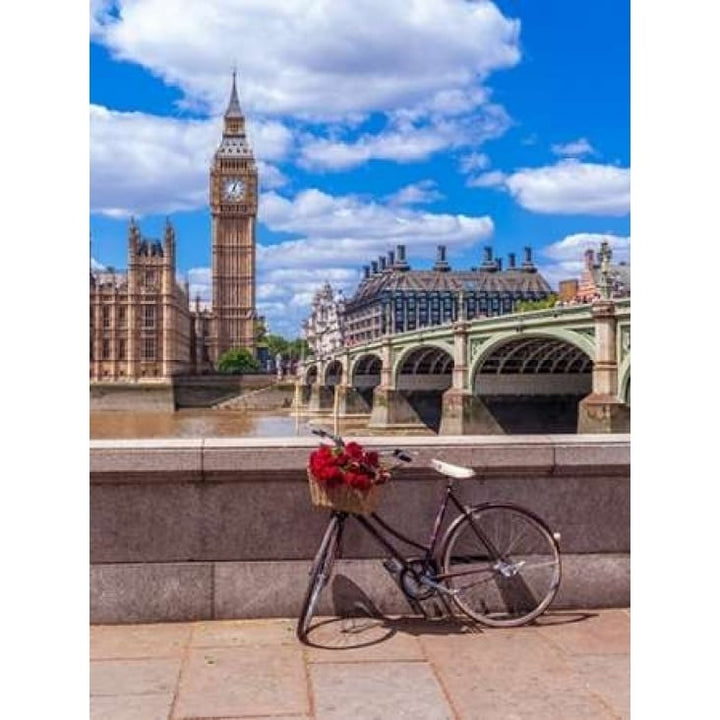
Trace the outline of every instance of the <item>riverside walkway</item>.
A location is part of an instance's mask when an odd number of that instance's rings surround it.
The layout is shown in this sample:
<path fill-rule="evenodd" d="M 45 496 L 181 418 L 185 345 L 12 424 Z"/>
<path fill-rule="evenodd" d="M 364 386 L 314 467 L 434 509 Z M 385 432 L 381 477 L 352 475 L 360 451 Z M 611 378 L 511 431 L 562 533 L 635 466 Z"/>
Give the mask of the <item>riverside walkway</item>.
<path fill-rule="evenodd" d="M 431 621 L 408 618 L 319 620 L 309 636 L 315 647 L 302 646 L 295 638 L 295 621 L 283 619 L 190 622 L 147 625 L 91 625 L 91 720 L 342 720 L 444 720 L 614 720 L 630 718 L 630 609 L 549 611 L 532 626 L 512 629 L 488 629 L 445 620 Z"/>

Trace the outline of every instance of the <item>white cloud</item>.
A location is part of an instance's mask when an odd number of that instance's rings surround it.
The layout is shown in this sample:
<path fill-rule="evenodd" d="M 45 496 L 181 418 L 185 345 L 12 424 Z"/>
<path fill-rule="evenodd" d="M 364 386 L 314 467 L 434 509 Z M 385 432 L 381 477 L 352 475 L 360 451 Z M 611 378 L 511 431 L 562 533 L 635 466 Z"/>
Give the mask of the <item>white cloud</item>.
<path fill-rule="evenodd" d="M 484 170 L 490 166 L 490 159 L 487 154 L 475 152 L 460 158 L 460 169 L 463 174 L 467 174 L 479 170 Z"/>
<path fill-rule="evenodd" d="M 521 169 L 508 176 L 504 184 L 520 205 L 530 211 L 549 214 L 581 214 L 619 216 L 628 214 L 630 210 L 630 168 L 585 163 L 569 158 L 551 166 Z"/>
<path fill-rule="evenodd" d="M 491 236 L 495 227 L 489 216 L 475 217 L 425 212 L 404 207 L 394 207 L 363 201 L 353 196 L 335 197 L 314 189 L 301 192 L 291 200 L 272 192 L 261 195 L 260 218 L 271 230 L 298 235 L 300 239 L 287 240 L 276 245 L 258 247 L 258 263 L 273 263 L 281 267 L 342 267 L 354 262 L 363 263 L 394 248 L 395 244 L 407 243 L 408 253 L 417 252 L 420 257 L 431 257 L 438 243 L 465 247 Z"/>
<path fill-rule="evenodd" d="M 536 260 L 540 271 L 549 283 L 556 288 L 558 281 L 579 278 L 584 268 L 584 254 L 587 249 L 592 249 L 597 253 L 602 242 L 607 242 L 612 250 L 612 263 L 630 262 L 630 237 L 599 233 L 577 233 L 565 237 L 561 240 L 541 248 L 539 253 L 543 260 Z"/>
<path fill-rule="evenodd" d="M 428 118 L 409 117 L 401 114 L 396 116 L 386 129 L 376 134 L 365 134 L 351 140 L 319 138 L 309 135 L 305 137 L 300 152 L 300 164 L 305 167 L 338 170 L 348 169 L 371 160 L 388 160 L 402 163 L 413 162 L 426 159 L 438 151 L 460 147 L 476 146 L 490 139 L 501 136 L 511 124 L 510 119 L 502 107 L 491 103 L 466 115 L 444 118 L 432 115 Z"/>
<path fill-rule="evenodd" d="M 190 104 L 200 102 L 219 112 L 227 101 L 227 75 L 231 61 L 237 63 L 242 102 L 257 112 L 302 115 L 318 118 L 343 117 L 349 114 L 409 108 L 436 97 L 452 112 L 464 111 L 469 100 L 473 105 L 472 90 L 492 71 L 519 63 L 519 21 L 505 18 L 494 4 L 486 2 L 419 0 L 356 0 L 349 2 L 326 0 L 116 0 L 119 11 L 113 19 L 103 11 L 108 5 L 91 2 L 92 26 L 95 39 L 104 43 L 115 57 L 143 65 L 166 82 L 181 88 Z"/>
<path fill-rule="evenodd" d="M 474 177 L 468 178 L 465 184 L 469 187 L 503 187 L 507 178 L 506 174 L 501 171 L 496 170 L 494 171 L 490 171 Z"/>
<path fill-rule="evenodd" d="M 445 196 L 437 190 L 437 184 L 434 180 L 426 179 L 406 186 L 385 198 L 390 205 L 404 205 L 427 204 L 435 202 L 444 198 Z"/>
<path fill-rule="evenodd" d="M 90 106 L 91 211 L 113 217 L 123 217 L 153 213 L 169 213 L 206 207 L 208 200 L 208 168 L 222 133 L 222 125 L 218 119 L 194 120 L 155 116 L 137 112 L 119 112 L 95 105 Z M 262 187 L 269 189 L 280 187 L 286 183 L 284 175 L 264 159 L 279 160 L 293 147 L 290 131 L 278 122 L 257 123 L 251 129 L 253 149 L 259 159 L 258 168 Z"/>
<path fill-rule="evenodd" d="M 581 139 L 564 144 L 554 144 L 551 148 L 553 152 L 558 155 L 579 157 L 588 154 L 593 155 L 597 154 L 595 150 L 585 138 L 579 138 Z"/>

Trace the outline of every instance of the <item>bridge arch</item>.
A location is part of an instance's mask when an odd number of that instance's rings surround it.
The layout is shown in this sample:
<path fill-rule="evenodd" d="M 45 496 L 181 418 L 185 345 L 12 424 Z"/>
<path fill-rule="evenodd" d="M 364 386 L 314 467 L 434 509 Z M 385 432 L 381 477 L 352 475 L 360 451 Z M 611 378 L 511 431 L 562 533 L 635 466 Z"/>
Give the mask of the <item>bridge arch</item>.
<path fill-rule="evenodd" d="M 578 418 L 578 403 L 592 392 L 592 375 L 594 351 L 593 343 L 573 332 L 508 332 L 494 338 L 484 346 L 474 359 L 470 369 L 469 380 L 471 392 L 482 400 L 505 432 L 516 433 L 551 432 L 576 433 Z"/>
<path fill-rule="evenodd" d="M 595 355 L 595 341 L 587 336 L 568 330 L 559 329 L 555 330 L 548 330 L 518 333 L 517 331 L 508 331 L 494 335 L 491 339 L 482 345 L 470 364 L 469 375 L 471 380 L 475 377 L 477 371 L 494 352 L 500 347 L 505 346 L 508 342 L 528 338 L 545 338 L 549 340 L 559 340 L 569 345 L 576 347 L 592 360 Z"/>
<path fill-rule="evenodd" d="M 318 377 L 318 366 L 315 364 L 310 364 L 305 370 L 303 378 L 303 385 L 312 385 L 317 383 Z"/>
<path fill-rule="evenodd" d="M 628 352 L 622 361 L 618 369 L 618 395 L 619 399 L 628 405 L 630 405 L 630 353 Z"/>
<path fill-rule="evenodd" d="M 438 344 L 424 343 L 405 350 L 398 355 L 394 364 L 393 381 L 395 390 L 403 399 L 412 416 L 434 431 L 439 431 L 442 418 L 442 402 L 444 392 L 452 386 L 452 375 L 454 364 L 452 349 Z"/>
<path fill-rule="evenodd" d="M 452 378 L 452 370 L 454 365 L 452 345 L 428 342 L 423 342 L 418 345 L 408 347 L 399 352 L 393 365 L 392 374 L 394 386 L 398 389 L 415 389 L 403 386 L 400 376 L 439 376 Z M 444 389 L 451 385 L 449 381 Z"/>
<path fill-rule="evenodd" d="M 339 359 L 334 359 L 327 364 L 324 374 L 324 385 L 327 387 L 341 384 L 343 378 L 344 370 L 343 364 Z"/>
<path fill-rule="evenodd" d="M 379 354 L 371 352 L 358 355 L 351 360 L 348 372 L 347 383 L 351 386 L 357 389 L 362 389 L 373 388 L 381 383 L 382 360 Z"/>

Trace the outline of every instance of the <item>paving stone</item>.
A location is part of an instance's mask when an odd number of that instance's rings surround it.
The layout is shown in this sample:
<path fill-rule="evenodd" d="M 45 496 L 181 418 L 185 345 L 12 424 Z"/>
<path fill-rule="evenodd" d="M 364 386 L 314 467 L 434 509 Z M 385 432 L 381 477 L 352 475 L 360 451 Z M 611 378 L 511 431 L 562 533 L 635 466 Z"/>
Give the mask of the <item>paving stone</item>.
<path fill-rule="evenodd" d="M 628 614 L 622 610 L 603 610 L 595 612 L 588 612 L 587 617 L 577 622 L 571 622 L 540 625 L 539 631 L 543 636 L 566 652 L 572 654 L 627 654 L 630 650 L 630 628 Z"/>
<path fill-rule="evenodd" d="M 208 647 L 239 646 L 268 645 L 291 645 L 297 648 L 297 642 L 295 634 L 295 620 L 274 619 L 270 620 L 238 620 L 203 622 L 194 623 L 190 645 L 195 648 Z"/>
<path fill-rule="evenodd" d="M 170 693 L 174 691 L 179 675 L 181 660 L 176 659 L 96 660 L 90 662 L 90 688 L 91 696 L 113 695 L 160 694 Z"/>
<path fill-rule="evenodd" d="M 173 716 L 174 720 L 189 718 L 209 718 L 263 715 L 301 715 L 308 712 L 307 685 L 301 647 L 255 646 L 250 653 L 247 647 L 213 648 L 191 649 L 183 670 L 177 701 Z"/>
<path fill-rule="evenodd" d="M 102 696 L 90 697 L 90 720 L 169 720 L 173 696 L 172 693 L 162 695 L 148 695 Z"/>
<path fill-rule="evenodd" d="M 544 636 L 560 626 L 554 626 L 551 630 L 531 627 L 489 630 L 475 636 L 423 637 L 421 641 L 429 659 L 462 717 L 504 720 L 519 718 L 537 720 L 601 720 L 614 717 L 610 706 L 598 692 L 591 691 L 576 668 L 573 658 Z"/>
<path fill-rule="evenodd" d="M 592 693 L 600 697 L 613 711 L 618 718 L 629 720 L 630 716 L 630 655 L 606 655 L 602 656 L 588 655 L 573 657 L 573 662 L 576 674 L 585 687 Z"/>
<path fill-rule="evenodd" d="M 388 720 L 451 720 L 454 716 L 435 677 L 427 664 L 423 662 L 361 662 L 357 663 L 319 663 L 310 665 L 310 673 L 314 694 L 316 720 Z"/>
<path fill-rule="evenodd" d="M 90 626 L 90 659 L 171 657 L 181 655 L 191 636 L 192 625 L 186 623 L 170 624 L 139 625 L 123 626 Z"/>
<path fill-rule="evenodd" d="M 308 637 L 314 646 L 308 649 L 309 662 L 338 662 L 341 657 L 343 662 L 414 660 L 424 660 L 424 654 L 417 638 L 412 635 L 410 631 L 415 626 L 400 620 L 356 617 L 343 619 L 333 618 L 323 618 L 315 621 Z"/>

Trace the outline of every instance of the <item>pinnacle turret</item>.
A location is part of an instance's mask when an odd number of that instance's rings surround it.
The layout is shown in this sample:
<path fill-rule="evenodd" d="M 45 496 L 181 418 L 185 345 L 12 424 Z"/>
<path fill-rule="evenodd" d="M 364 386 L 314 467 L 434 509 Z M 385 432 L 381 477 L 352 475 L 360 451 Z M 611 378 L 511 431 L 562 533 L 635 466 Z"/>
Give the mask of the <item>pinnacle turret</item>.
<path fill-rule="evenodd" d="M 243 114 L 239 103 L 236 86 L 236 71 L 233 70 L 232 88 L 229 103 L 225 114 L 225 118 L 242 118 Z"/>

